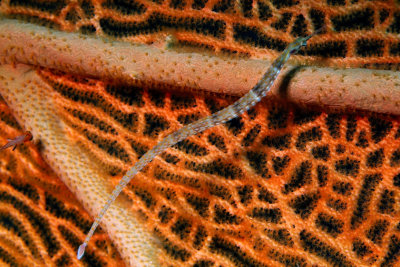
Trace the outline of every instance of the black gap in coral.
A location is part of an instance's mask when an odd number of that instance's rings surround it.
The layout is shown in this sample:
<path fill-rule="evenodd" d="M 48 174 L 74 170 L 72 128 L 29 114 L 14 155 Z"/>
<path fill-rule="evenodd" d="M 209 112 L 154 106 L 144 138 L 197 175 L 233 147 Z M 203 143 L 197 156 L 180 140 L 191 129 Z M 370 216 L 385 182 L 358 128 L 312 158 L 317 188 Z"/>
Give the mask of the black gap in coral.
<path fill-rule="evenodd" d="M 342 6 L 346 4 L 346 1 L 344 0 L 327 0 L 327 4 L 329 5 L 336 6 Z"/>
<path fill-rule="evenodd" d="M 301 132 L 298 136 L 297 142 L 296 143 L 296 147 L 300 150 L 304 150 L 308 142 L 314 141 L 318 141 L 322 139 L 322 131 L 319 126 L 317 127 L 313 127 L 312 129 L 305 131 Z"/>
<path fill-rule="evenodd" d="M 367 230 L 366 235 L 374 244 L 376 244 L 380 245 L 385 234 L 388 231 L 389 223 L 387 220 L 384 220 L 380 219 L 375 222 L 369 230 Z"/>
<path fill-rule="evenodd" d="M 298 15 L 295 20 L 294 24 L 292 28 L 291 34 L 296 37 L 303 37 L 308 35 L 307 26 L 305 19 L 303 15 Z"/>
<path fill-rule="evenodd" d="M 380 9 L 379 16 L 380 23 L 383 23 L 389 15 L 389 10 L 387 9 L 382 9 L 381 11 Z"/>
<path fill-rule="evenodd" d="M 301 125 L 306 124 L 315 120 L 321 113 L 321 112 L 306 109 L 298 108 L 297 108 L 293 111 L 294 115 L 293 122 L 298 125 Z"/>
<path fill-rule="evenodd" d="M 188 169 L 192 169 L 192 170 L 215 175 L 218 175 L 226 179 L 240 179 L 243 177 L 243 173 L 241 169 L 238 167 L 224 162 L 220 159 L 215 160 L 209 163 L 200 163 L 188 162 L 185 164 Z"/>
<path fill-rule="evenodd" d="M 154 229 L 154 232 L 160 242 L 161 246 L 167 254 L 171 256 L 172 259 L 177 260 L 184 262 L 186 262 L 191 256 L 190 252 L 183 248 L 182 248 L 175 244 L 167 238 L 162 235 L 158 229 Z"/>
<path fill-rule="evenodd" d="M 283 266 L 304 267 L 307 266 L 307 262 L 304 258 L 292 255 L 290 253 L 284 254 L 286 253 L 282 253 L 274 249 L 270 249 L 272 250 L 269 250 L 267 255 L 276 261 L 282 263 L 282 267 Z"/>
<path fill-rule="evenodd" d="M 190 221 L 182 217 L 179 217 L 176 221 L 171 227 L 171 231 L 175 234 L 181 239 L 185 239 L 190 233 L 192 225 Z"/>
<path fill-rule="evenodd" d="M 116 142 L 118 141 L 105 139 L 101 137 L 94 133 L 90 132 L 86 129 L 84 129 L 83 132 L 88 139 L 89 140 L 96 145 L 102 150 L 111 156 L 115 157 L 129 164 L 130 160 L 130 159 L 129 155 L 124 148 L 120 145 Z"/>
<path fill-rule="evenodd" d="M 320 159 L 326 161 L 328 160 L 330 156 L 330 152 L 329 147 L 328 145 L 322 145 L 320 146 L 316 146 L 312 148 L 311 152 L 314 158 L 316 159 Z"/>
<path fill-rule="evenodd" d="M 336 237 L 343 232 L 343 230 L 344 222 L 341 220 L 331 216 L 331 215 L 324 213 L 319 213 L 316 220 L 315 221 L 316 226 L 324 231 L 334 237 Z"/>
<path fill-rule="evenodd" d="M 8 181 L 9 184 L 15 189 L 23 194 L 29 198 L 35 203 L 36 203 L 39 201 L 40 197 L 38 192 L 37 189 L 30 184 L 26 183 L 23 183 L 17 179 L 9 178 Z"/>
<path fill-rule="evenodd" d="M 297 0 L 273 0 L 271 1 L 274 6 L 278 9 L 285 7 L 288 7 L 293 6 L 298 4 L 300 2 Z"/>
<path fill-rule="evenodd" d="M 312 23 L 314 27 L 314 30 L 317 30 L 322 28 L 325 24 L 325 13 L 319 10 L 315 9 L 310 9 L 309 15 Z"/>
<path fill-rule="evenodd" d="M 193 9 L 195 9 L 199 10 L 204 8 L 206 3 L 207 3 L 208 0 L 194 0 L 192 6 Z"/>
<path fill-rule="evenodd" d="M 372 29 L 374 25 L 374 11 L 370 8 L 366 8 L 366 9 L 351 11 L 347 14 L 334 16 L 331 20 L 334 28 L 338 32 L 342 31 L 362 29 Z"/>
<path fill-rule="evenodd" d="M 318 165 L 317 168 L 317 177 L 319 186 L 322 187 L 326 185 L 328 180 L 328 167 L 324 165 Z"/>
<path fill-rule="evenodd" d="M 195 98 L 192 97 L 187 95 L 182 95 L 172 94 L 170 98 L 171 98 L 171 110 L 176 110 L 174 109 L 180 110 L 178 109 L 192 108 L 197 106 Z"/>
<path fill-rule="evenodd" d="M 244 146 L 248 146 L 252 145 L 255 139 L 258 135 L 261 129 L 261 125 L 258 125 L 258 124 L 252 128 L 247 135 L 243 138 L 242 143 Z"/>
<path fill-rule="evenodd" d="M 356 253 L 357 256 L 362 258 L 363 257 L 372 253 L 370 246 L 369 246 L 364 242 L 359 239 L 355 239 L 353 242 L 352 246 L 352 250 Z"/>
<path fill-rule="evenodd" d="M 169 222 L 172 219 L 175 212 L 170 208 L 164 205 L 162 207 L 161 205 L 160 211 L 158 213 L 158 218 L 159 218 L 161 223 L 165 224 Z"/>
<path fill-rule="evenodd" d="M 398 33 L 400 33 L 400 12 L 396 12 L 393 16 L 393 22 L 389 27 L 387 30 L 387 32 Z"/>
<path fill-rule="evenodd" d="M 258 194 L 258 199 L 261 201 L 272 204 L 276 202 L 277 200 L 277 198 L 270 192 L 266 189 L 264 188 L 260 188 Z"/>
<path fill-rule="evenodd" d="M 354 137 L 354 135 L 356 131 L 357 123 L 355 115 L 349 115 L 347 118 L 347 123 L 346 140 L 348 141 L 352 141 Z"/>
<path fill-rule="evenodd" d="M 286 194 L 293 192 L 298 189 L 311 182 L 312 177 L 311 176 L 311 166 L 312 166 L 310 161 L 304 161 L 296 167 L 290 179 L 290 181 L 283 186 L 282 191 L 285 195 Z"/>
<path fill-rule="evenodd" d="M 289 156 L 286 155 L 282 157 L 276 157 L 272 158 L 273 168 L 276 174 L 279 175 L 283 174 L 284 169 L 288 166 L 290 160 Z"/>
<path fill-rule="evenodd" d="M 237 225 L 243 220 L 239 217 L 231 213 L 220 205 L 215 205 L 214 208 L 214 221 L 219 224 L 235 224 Z"/>
<path fill-rule="evenodd" d="M 208 150 L 204 147 L 197 144 L 186 139 L 184 140 L 183 140 L 174 145 L 174 147 L 186 153 L 186 154 L 190 154 L 196 156 L 204 156 L 208 154 Z"/>
<path fill-rule="evenodd" d="M 328 41 L 324 42 L 313 44 L 308 45 L 297 53 L 300 55 L 316 56 L 325 57 L 342 57 L 342 58 L 346 57 L 347 49 L 347 45 L 345 41 Z"/>
<path fill-rule="evenodd" d="M 270 37 L 265 35 L 261 30 L 255 27 L 251 27 L 238 24 L 233 24 L 234 35 L 234 39 L 239 42 L 263 48 L 274 49 L 272 50 L 282 51 L 286 48 L 287 44 L 279 39 Z"/>
<path fill-rule="evenodd" d="M 185 0 L 171 0 L 170 5 L 171 8 L 182 10 L 185 6 L 186 4 Z"/>
<path fill-rule="evenodd" d="M 79 20 L 81 19 L 79 15 L 78 14 L 75 9 L 71 9 L 66 15 L 65 19 L 70 22 L 74 24 Z"/>
<path fill-rule="evenodd" d="M 154 138 L 157 137 L 160 132 L 165 130 L 168 129 L 169 125 L 168 121 L 165 120 L 165 118 L 160 116 L 148 113 L 146 113 L 145 116 L 145 123 L 146 121 L 145 128 L 143 134 Z"/>
<path fill-rule="evenodd" d="M 142 188 L 136 187 L 135 186 L 134 191 L 135 195 L 138 196 L 141 201 L 145 204 L 148 209 L 152 208 L 156 205 L 156 201 L 152 195 L 146 190 Z"/>
<path fill-rule="evenodd" d="M 146 11 L 146 7 L 142 4 L 141 3 L 134 0 L 108 0 L 103 3 L 103 6 L 108 8 L 113 9 L 125 15 L 129 15 L 142 14 Z"/>
<path fill-rule="evenodd" d="M 319 193 L 317 192 L 313 192 L 315 193 L 310 193 L 304 194 L 294 198 L 289 202 L 289 206 L 293 209 L 293 211 L 303 219 L 307 219 L 315 208 L 320 197 Z"/>
<path fill-rule="evenodd" d="M 263 145 L 267 145 L 268 147 L 272 147 L 279 150 L 283 150 L 289 148 L 291 144 L 291 134 L 283 134 L 285 135 L 275 136 L 267 136 L 263 139 L 262 143 Z"/>
<path fill-rule="evenodd" d="M 278 30 L 286 31 L 286 30 L 289 25 L 289 23 L 292 17 L 292 14 L 290 13 L 283 13 L 281 17 L 275 22 L 271 24 L 271 26 Z"/>
<path fill-rule="evenodd" d="M 396 167 L 400 165 L 400 148 L 399 148 L 393 152 L 390 158 L 390 165 L 394 167 Z"/>
<path fill-rule="evenodd" d="M 322 241 L 317 237 L 305 230 L 300 232 L 300 243 L 304 250 L 309 252 L 323 259 L 333 266 L 350 267 L 356 266 L 352 262 L 348 260 L 346 256 L 339 251 L 327 244 Z"/>
<path fill-rule="evenodd" d="M 110 94 L 126 104 L 130 105 L 130 106 L 134 105 L 140 107 L 144 105 L 143 96 L 143 89 L 137 86 L 126 86 L 120 85 L 108 84 L 105 89 Z"/>
<path fill-rule="evenodd" d="M 294 243 L 291 237 L 290 232 L 286 229 L 281 229 L 273 230 L 267 229 L 267 235 L 274 240 L 283 245 L 286 246 L 292 247 L 294 244 Z"/>
<path fill-rule="evenodd" d="M 84 13 L 87 18 L 91 18 L 94 17 L 95 13 L 94 12 L 94 7 L 92 3 L 88 0 L 83 0 L 81 3 L 81 7 Z"/>
<path fill-rule="evenodd" d="M 24 0 L 10 0 L 9 6 L 14 7 L 25 7 L 34 9 L 38 10 L 42 12 L 46 12 L 56 15 L 54 16 L 58 16 L 60 12 L 66 5 L 66 1 L 62 0 L 52 0 L 44 1 Z"/>
<path fill-rule="evenodd" d="M 60 200 L 50 194 L 46 192 L 45 195 L 45 205 L 46 211 L 50 212 L 52 214 L 59 219 L 63 219 L 67 220 L 71 222 L 77 226 L 84 232 L 86 232 L 90 230 L 91 223 L 80 216 L 78 211 L 71 208 L 69 208 L 65 207 L 64 203 Z"/>
<path fill-rule="evenodd" d="M 381 57 L 383 54 L 384 45 L 384 41 L 379 39 L 368 39 L 365 38 L 357 40 L 356 45 L 356 54 L 363 57 L 369 57 L 376 56 Z"/>
<path fill-rule="evenodd" d="M 336 181 L 338 182 L 334 182 L 332 186 L 333 191 L 334 191 L 339 194 L 346 196 L 349 196 L 351 193 L 353 189 L 353 187 L 350 183 L 341 181 Z"/>
<path fill-rule="evenodd" d="M 64 240 L 66 240 L 70 247 L 75 248 L 79 246 L 82 242 L 73 232 L 63 225 L 58 225 L 58 227 L 57 228 Z M 85 253 L 85 257 L 82 258 L 82 262 L 86 263 L 86 266 L 101 267 L 108 265 L 105 262 L 89 249 Z"/>
<path fill-rule="evenodd" d="M 369 153 L 367 156 L 366 161 L 366 166 L 369 168 L 374 168 L 381 167 L 383 164 L 384 156 L 384 152 L 383 148 L 381 148 L 379 149 Z"/>
<path fill-rule="evenodd" d="M 24 203 L 12 195 L 7 192 L 1 191 L 0 194 L 0 203 L 5 204 L 9 204 L 13 206 L 17 210 L 26 217 L 31 225 L 35 230 L 40 238 L 46 250 L 50 257 L 52 257 L 57 254 L 57 252 L 61 249 L 60 244 L 57 240 L 53 233 L 47 220 L 39 214 Z"/>
<path fill-rule="evenodd" d="M 212 9 L 212 11 L 216 12 L 227 13 L 231 13 L 235 10 L 233 10 L 234 5 L 234 1 L 232 0 L 221 0 L 215 4 Z"/>
<path fill-rule="evenodd" d="M 267 117 L 268 123 L 268 128 L 271 129 L 281 129 L 286 128 L 287 124 L 288 124 L 289 112 L 286 108 L 279 106 L 273 106 L 269 111 L 269 113 Z"/>
<path fill-rule="evenodd" d="M 224 138 L 223 137 L 218 135 L 214 133 L 210 133 L 212 134 L 208 135 L 208 142 L 216 147 L 220 150 L 224 152 L 227 152 L 227 149 Z"/>
<path fill-rule="evenodd" d="M 395 210 L 395 205 L 396 201 L 395 196 L 395 191 L 386 189 L 382 191 L 378 205 L 378 211 L 383 214 L 392 214 Z"/>
<path fill-rule="evenodd" d="M 214 266 L 214 262 L 210 260 L 206 260 L 202 259 L 201 260 L 197 260 L 194 264 L 193 267 L 210 267 Z"/>
<path fill-rule="evenodd" d="M 326 119 L 326 124 L 328 128 L 328 130 L 331 136 L 336 139 L 340 137 L 340 125 L 341 115 L 339 114 L 328 114 L 327 118 Z"/>
<path fill-rule="evenodd" d="M 166 15 L 159 13 L 152 13 L 146 21 L 136 22 L 120 22 L 110 18 L 104 18 L 100 19 L 100 25 L 105 34 L 116 37 L 125 37 L 143 34 L 149 34 L 163 31 L 167 29 L 177 29 L 194 32 L 200 34 L 211 36 L 220 39 L 224 39 L 226 25 L 224 21 L 211 19 L 202 19 L 187 17 L 180 18 Z"/>
<path fill-rule="evenodd" d="M 360 161 L 347 157 L 347 158 L 342 159 L 335 162 L 335 170 L 340 173 L 345 175 L 350 176 L 356 177 L 359 171 L 360 167 Z"/>
<path fill-rule="evenodd" d="M 369 117 L 370 126 L 371 128 L 372 136 L 371 136 L 374 142 L 377 143 L 381 141 L 390 131 L 392 129 L 393 125 L 391 121 L 383 119 L 383 118 L 376 117 L 372 116 L 374 117 Z"/>
<path fill-rule="evenodd" d="M 240 134 L 244 127 L 244 125 L 243 121 L 241 117 L 236 117 L 238 118 L 234 118 L 225 123 L 225 124 L 232 133 L 236 136 L 239 134 Z"/>
<path fill-rule="evenodd" d="M 36 245 L 33 241 L 30 234 L 25 228 L 22 222 L 17 218 L 13 215 L 7 212 L 0 211 L 0 225 L 6 229 L 14 235 L 18 236 L 23 242 L 26 246 L 31 252 L 33 256 L 37 259 L 41 258 L 41 256 L 38 249 Z"/>
<path fill-rule="evenodd" d="M 268 3 L 261 0 L 258 1 L 258 6 L 259 18 L 260 20 L 265 21 L 272 17 L 272 13 L 271 9 L 268 4 Z"/>
<path fill-rule="evenodd" d="M 207 236 L 208 236 L 204 226 L 200 225 L 199 225 L 197 229 L 196 234 L 195 233 L 193 244 L 194 248 L 198 250 L 201 249 Z"/>
<path fill-rule="evenodd" d="M 208 210 L 210 202 L 207 198 L 202 198 L 190 193 L 186 193 L 185 196 L 186 200 L 198 214 L 202 217 L 207 217 L 208 215 Z"/>
<path fill-rule="evenodd" d="M 79 31 L 83 34 L 90 35 L 96 33 L 96 28 L 92 25 L 84 25 L 80 27 Z"/>
<path fill-rule="evenodd" d="M 252 10 L 253 0 L 240 0 L 242 10 L 243 14 L 244 17 L 251 18 L 252 16 Z"/>
<path fill-rule="evenodd" d="M 240 202 L 245 206 L 246 206 L 251 202 L 253 195 L 253 187 L 249 185 L 244 185 L 246 186 L 240 186 L 236 188 L 240 199 Z"/>
<path fill-rule="evenodd" d="M 374 192 L 379 183 L 383 179 L 381 174 L 369 174 L 365 175 L 362 187 L 359 194 L 358 193 L 357 203 L 350 221 L 352 229 L 356 229 L 362 222 L 366 220 L 369 212 L 370 206 Z"/>
<path fill-rule="evenodd" d="M 367 138 L 367 134 L 365 130 L 361 130 L 358 137 L 358 141 L 356 142 L 356 146 L 358 146 L 362 148 L 365 148 L 369 146 L 368 140 Z"/>
<path fill-rule="evenodd" d="M 187 125 L 200 119 L 201 117 L 202 116 L 198 113 L 194 114 L 182 115 L 179 115 L 177 119 L 181 124 L 186 125 Z"/>
<path fill-rule="evenodd" d="M 252 151 L 248 151 L 246 154 L 246 158 L 248 159 L 250 166 L 254 169 L 256 173 L 260 175 L 264 178 L 269 178 L 268 173 L 268 168 L 266 167 L 267 161 L 267 156 L 266 154 L 262 152 Z"/>
<path fill-rule="evenodd" d="M 387 247 L 387 252 L 382 262 L 381 261 L 381 266 L 395 266 L 393 265 L 397 262 L 400 255 L 400 240 L 397 236 L 393 235 L 390 237 L 390 241 Z"/>
<path fill-rule="evenodd" d="M 265 265 L 253 258 L 233 242 L 218 236 L 213 236 L 209 244 L 209 249 L 214 253 L 219 254 L 225 257 L 231 261 L 234 266 L 248 266 L 267 267 Z"/>
<path fill-rule="evenodd" d="M 342 201 L 339 199 L 337 199 L 329 198 L 326 203 L 328 207 L 329 207 L 334 210 L 338 212 L 342 212 L 346 210 L 347 208 L 347 203 Z"/>
<path fill-rule="evenodd" d="M 282 213 L 280 209 L 278 208 L 260 208 L 256 207 L 250 212 L 249 212 L 248 216 L 263 221 L 273 223 L 278 223 L 281 221 L 282 217 Z"/>

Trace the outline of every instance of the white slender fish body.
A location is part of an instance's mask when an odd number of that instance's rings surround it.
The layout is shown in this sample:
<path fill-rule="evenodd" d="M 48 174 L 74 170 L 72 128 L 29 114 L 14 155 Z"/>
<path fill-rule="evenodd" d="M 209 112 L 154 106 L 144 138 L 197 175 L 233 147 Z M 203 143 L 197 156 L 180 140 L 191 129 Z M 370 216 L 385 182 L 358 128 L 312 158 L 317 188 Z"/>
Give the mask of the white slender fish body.
<path fill-rule="evenodd" d="M 296 53 L 302 46 L 306 46 L 307 41 L 320 30 L 306 37 L 301 37 L 297 39 L 287 47 L 277 59 L 273 63 L 257 84 L 246 94 L 233 104 L 213 114 L 188 125 L 169 135 L 161 141 L 150 150 L 146 152 L 132 168 L 128 171 L 115 188 L 104 206 L 96 218 L 83 243 L 79 247 L 76 258 L 81 259 L 84 254 L 86 246 L 91 238 L 105 213 L 118 196 L 122 190 L 139 171 L 149 163 L 159 154 L 168 148 L 192 135 L 199 133 L 207 129 L 223 123 L 234 118 L 239 116 L 260 101 L 269 91 L 281 70 L 284 65 L 290 57 L 290 55 Z"/>

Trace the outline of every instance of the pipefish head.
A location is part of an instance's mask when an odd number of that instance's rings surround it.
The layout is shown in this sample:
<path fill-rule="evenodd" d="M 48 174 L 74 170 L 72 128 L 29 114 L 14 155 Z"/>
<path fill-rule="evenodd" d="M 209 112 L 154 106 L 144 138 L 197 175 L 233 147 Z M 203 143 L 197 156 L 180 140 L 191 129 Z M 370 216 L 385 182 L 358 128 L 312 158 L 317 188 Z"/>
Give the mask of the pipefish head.
<path fill-rule="evenodd" d="M 324 27 L 323 27 L 321 28 L 320 28 L 310 35 L 304 37 L 300 37 L 298 38 L 287 47 L 287 52 L 288 50 L 289 54 L 294 54 L 298 52 L 301 48 L 307 45 L 307 41 L 312 37 L 317 34 L 323 31 Z"/>

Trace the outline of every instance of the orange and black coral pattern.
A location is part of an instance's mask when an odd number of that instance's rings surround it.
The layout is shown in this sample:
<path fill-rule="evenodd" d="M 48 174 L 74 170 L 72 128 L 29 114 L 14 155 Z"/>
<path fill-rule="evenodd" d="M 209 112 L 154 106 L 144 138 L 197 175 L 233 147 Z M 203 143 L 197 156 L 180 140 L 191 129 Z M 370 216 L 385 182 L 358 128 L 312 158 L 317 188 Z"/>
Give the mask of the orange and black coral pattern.
<path fill-rule="evenodd" d="M 74 196 L 49 168 L 40 155 L 40 147 L 32 144 L 24 144 L 17 147 L 15 151 L 8 150 L 2 151 L 0 165 L 0 259 L 1 265 L 20 266 L 70 266 L 80 264 L 76 259 L 76 248 L 80 243 L 77 233 L 88 231 L 92 222 L 91 217 L 76 200 Z M 115 248 L 104 232 L 99 231 L 95 238 L 95 249 L 89 251 L 88 257 L 83 260 L 83 266 L 120 266 L 124 264 Z M 0 101 L 0 112 L 1 116 L 0 127 L 2 142 L 6 142 L 5 137 L 21 134 L 21 130 L 4 101 Z"/>
<path fill-rule="evenodd" d="M 399 203 L 400 185 L 400 123 L 398 117 L 357 111 L 333 113 L 320 108 L 299 107 L 279 99 L 265 99 L 249 112 L 220 126 L 184 140 L 165 152 L 139 174 L 124 191 L 131 203 L 131 211 L 140 214 L 148 228 L 159 238 L 163 253 L 159 260 L 166 266 L 392 266 L 399 265 L 400 247 Z M 61 29 L 144 43 L 156 43 L 162 35 L 173 34 L 175 46 L 250 57 L 276 56 L 294 37 L 306 35 L 325 25 L 324 39 L 307 47 L 302 53 L 307 57 L 321 56 L 341 67 L 351 65 L 371 67 L 396 68 L 399 61 L 400 10 L 394 1 L 203 1 L 199 0 L 189 1 L 29 1 L 1 0 L 1 14 Z M 215 112 L 235 101 L 229 97 L 186 93 L 168 88 L 156 88 L 148 84 L 126 86 L 40 69 L 36 70 L 54 90 L 60 116 L 77 136 L 77 143 L 107 174 L 104 178 L 115 184 L 142 154 L 168 134 L 188 123 Z M 10 265 L 36 264 L 45 265 L 121 266 L 122 262 L 105 233 L 98 232 L 82 263 L 75 260 L 75 252 L 92 222 L 90 217 L 39 157 L 40 147 L 32 144 L 19 147 L 14 153 L 9 151 L 1 155 L 0 230 L 0 261 Z M 2 101 L 1 132 L 9 138 L 19 135 L 18 125 Z"/>
<path fill-rule="evenodd" d="M 319 40 L 308 45 L 300 54 L 307 58 L 322 57 L 330 60 L 324 63 L 337 67 L 350 65 L 377 68 L 397 68 L 400 61 L 400 43 L 397 36 L 400 32 L 400 11 L 396 1 L 357 1 L 343 0 L 309 1 L 287 0 L 283 1 L 249 0 L 195 0 L 191 1 L 179 0 L 162 1 L 118 0 L 90 1 L 86 0 L 74 1 L 38 1 L 10 0 L 3 3 L 1 12 L 5 15 L 69 31 L 79 31 L 86 34 L 94 34 L 131 41 L 149 43 L 160 42 L 160 37 L 173 36 L 169 42 L 176 47 L 190 47 L 213 52 L 249 57 L 264 57 L 272 54 L 274 57 L 288 45 L 296 37 L 305 36 L 320 28 L 325 28 L 325 34 Z"/>
<path fill-rule="evenodd" d="M 142 215 L 148 226 L 160 240 L 165 254 L 161 258 L 166 265 L 209 266 L 264 266 L 282 264 L 288 266 L 310 266 L 314 264 L 329 264 L 335 266 L 356 266 L 372 264 L 393 267 L 400 254 L 400 242 L 397 198 L 400 190 L 400 132 L 398 119 L 390 116 L 354 113 L 342 114 L 307 108 L 272 99 L 265 100 L 243 115 L 224 124 L 182 141 L 164 153 L 133 179 L 125 192 L 131 201 L 133 211 Z M 143 153 L 169 133 L 197 119 L 211 114 L 232 103 L 235 99 L 155 91 L 151 88 L 125 87 L 92 81 L 80 81 L 75 78 L 41 70 L 41 74 L 56 91 L 62 119 L 68 122 L 80 138 L 80 145 L 91 151 L 93 159 L 106 168 L 114 185 Z"/>

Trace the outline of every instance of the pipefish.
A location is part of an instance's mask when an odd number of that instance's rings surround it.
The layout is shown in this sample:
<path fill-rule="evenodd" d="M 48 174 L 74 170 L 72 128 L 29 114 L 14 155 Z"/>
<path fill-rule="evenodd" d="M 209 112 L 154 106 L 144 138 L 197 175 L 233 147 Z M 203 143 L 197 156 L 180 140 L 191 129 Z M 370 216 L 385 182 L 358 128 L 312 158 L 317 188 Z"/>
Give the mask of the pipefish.
<path fill-rule="evenodd" d="M 280 56 L 275 60 L 267 71 L 254 87 L 247 93 L 233 104 L 211 115 L 185 126 L 166 137 L 151 149 L 144 154 L 139 160 L 123 177 L 115 188 L 93 223 L 84 241 L 79 247 L 77 253 L 77 258 L 81 259 L 84 254 L 87 245 L 103 217 L 108 209 L 124 188 L 139 171 L 153 160 L 158 155 L 166 149 L 183 140 L 190 136 L 200 133 L 207 129 L 211 128 L 239 116 L 257 103 L 269 92 L 271 87 L 281 70 L 292 54 L 297 53 L 301 47 L 306 46 L 309 39 L 313 36 L 321 31 L 321 28 L 309 36 L 297 38 L 294 42 L 290 43 Z"/>

